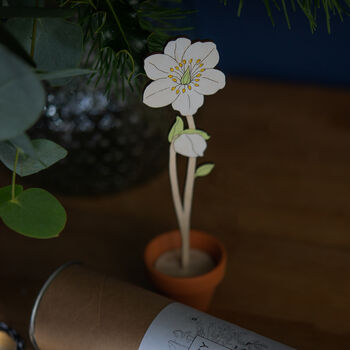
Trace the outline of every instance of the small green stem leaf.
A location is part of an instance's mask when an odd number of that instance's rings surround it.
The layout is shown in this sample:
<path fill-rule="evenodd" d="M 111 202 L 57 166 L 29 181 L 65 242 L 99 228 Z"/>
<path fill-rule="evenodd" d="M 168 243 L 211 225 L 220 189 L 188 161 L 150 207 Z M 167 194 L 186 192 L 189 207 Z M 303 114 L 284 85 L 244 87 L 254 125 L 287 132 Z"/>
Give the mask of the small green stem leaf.
<path fill-rule="evenodd" d="M 183 121 L 181 117 L 177 116 L 176 119 L 176 120 L 171 129 L 168 135 L 168 141 L 171 143 L 174 139 L 177 136 L 182 133 L 184 129 L 184 125 Z"/>
<path fill-rule="evenodd" d="M 196 129 L 185 129 L 187 130 L 183 130 L 180 134 L 180 135 L 185 134 L 197 134 L 203 137 L 206 141 L 210 139 L 210 136 L 204 131 Z"/>
<path fill-rule="evenodd" d="M 205 163 L 207 164 L 200 165 L 197 169 L 195 175 L 195 177 L 203 177 L 209 175 L 213 169 L 215 165 L 214 163 Z"/>

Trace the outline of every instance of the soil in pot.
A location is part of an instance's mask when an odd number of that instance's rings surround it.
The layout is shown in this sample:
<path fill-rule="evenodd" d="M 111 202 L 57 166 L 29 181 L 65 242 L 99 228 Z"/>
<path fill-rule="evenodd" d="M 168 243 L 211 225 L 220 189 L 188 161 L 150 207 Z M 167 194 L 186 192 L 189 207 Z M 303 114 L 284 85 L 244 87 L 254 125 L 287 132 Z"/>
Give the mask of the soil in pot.
<path fill-rule="evenodd" d="M 176 250 L 171 250 L 164 253 L 157 259 L 154 265 L 155 269 L 167 275 L 175 277 L 193 277 L 202 275 L 207 273 L 213 269 L 216 265 L 216 264 L 212 257 L 207 253 L 197 249 L 190 249 L 190 262 L 187 268 L 182 268 L 181 263 L 181 249 L 174 249 Z"/>

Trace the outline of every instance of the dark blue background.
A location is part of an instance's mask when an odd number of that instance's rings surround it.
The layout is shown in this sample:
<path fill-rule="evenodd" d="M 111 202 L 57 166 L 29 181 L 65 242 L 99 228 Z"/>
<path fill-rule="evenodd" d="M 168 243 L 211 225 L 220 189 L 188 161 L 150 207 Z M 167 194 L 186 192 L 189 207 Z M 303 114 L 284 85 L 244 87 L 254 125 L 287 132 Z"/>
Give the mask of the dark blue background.
<path fill-rule="evenodd" d="M 295 13 L 290 9 L 291 30 L 289 30 L 283 13 L 274 9 L 275 26 L 272 25 L 261 0 L 246 0 L 242 12 L 241 17 L 237 17 L 237 1 L 232 6 L 232 1 L 228 0 L 229 4 L 225 6 L 221 0 L 185 0 L 187 8 L 196 9 L 198 12 L 190 17 L 189 24 L 196 28 L 187 34 L 192 39 L 211 39 L 217 44 L 221 58 L 219 67 L 227 74 L 232 74 L 236 76 L 273 78 L 278 80 L 319 83 L 330 85 L 341 85 L 350 86 L 350 17 L 345 17 L 343 22 L 336 16 L 332 17 L 331 26 L 331 34 L 328 35 L 325 17 L 321 8 L 319 12 L 318 29 L 312 35 L 308 20 L 299 9 Z"/>

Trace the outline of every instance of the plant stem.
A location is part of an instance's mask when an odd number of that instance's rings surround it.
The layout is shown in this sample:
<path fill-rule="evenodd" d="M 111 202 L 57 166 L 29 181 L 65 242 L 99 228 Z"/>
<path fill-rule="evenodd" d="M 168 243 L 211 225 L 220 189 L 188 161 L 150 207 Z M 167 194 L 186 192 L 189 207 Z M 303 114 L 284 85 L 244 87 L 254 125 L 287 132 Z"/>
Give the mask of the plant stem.
<path fill-rule="evenodd" d="M 196 157 L 189 157 L 187 165 L 187 170 L 185 187 L 184 192 L 184 200 L 183 205 L 184 209 L 183 214 L 182 244 L 182 253 L 181 257 L 182 267 L 185 268 L 189 265 L 190 255 L 190 230 L 191 214 L 193 195 L 194 183 L 195 179 L 196 161 Z M 187 121 L 189 129 L 196 129 L 194 121 L 193 116 L 186 116 Z"/>
<path fill-rule="evenodd" d="M 173 143 L 170 144 L 169 153 L 169 172 L 172 194 L 177 219 L 181 234 L 182 236 L 183 228 L 183 210 L 181 202 L 181 198 L 179 188 L 176 159 L 176 154 Z"/>
<path fill-rule="evenodd" d="M 16 177 L 16 171 L 19 155 L 19 151 L 16 147 L 16 153 L 15 157 L 14 166 L 12 177 L 11 197 L 11 200 L 15 200 L 15 187 L 16 181 L 15 183 Z"/>

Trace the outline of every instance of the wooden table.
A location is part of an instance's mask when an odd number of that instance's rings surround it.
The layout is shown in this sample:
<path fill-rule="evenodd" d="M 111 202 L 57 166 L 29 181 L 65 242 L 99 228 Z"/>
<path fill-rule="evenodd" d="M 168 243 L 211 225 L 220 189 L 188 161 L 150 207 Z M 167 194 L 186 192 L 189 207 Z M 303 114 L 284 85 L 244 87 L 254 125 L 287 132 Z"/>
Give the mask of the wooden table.
<path fill-rule="evenodd" d="M 211 313 L 236 324 L 300 349 L 349 349 L 350 343 L 350 92 L 328 88 L 237 80 L 228 82 L 226 90 L 205 99 L 205 106 L 196 117 L 197 126 L 209 132 L 212 136 L 205 159 L 216 161 L 215 171 L 207 178 L 198 180 L 196 185 L 193 218 L 193 227 L 205 230 L 219 237 L 230 251 L 226 279 L 218 289 L 211 309 Z M 1 224 L 0 243 L 0 318 L 26 335 L 32 305 L 40 284 L 59 265 L 69 260 L 81 260 L 121 278 L 150 289 L 142 260 L 143 247 L 150 238 L 176 226 L 167 176 L 165 172 L 148 184 L 124 193 L 102 198 L 61 198 L 69 216 L 68 224 L 60 238 L 46 241 L 29 239 L 9 231 Z M 1 186 L 11 180 L 9 176 L 1 179 Z"/>

